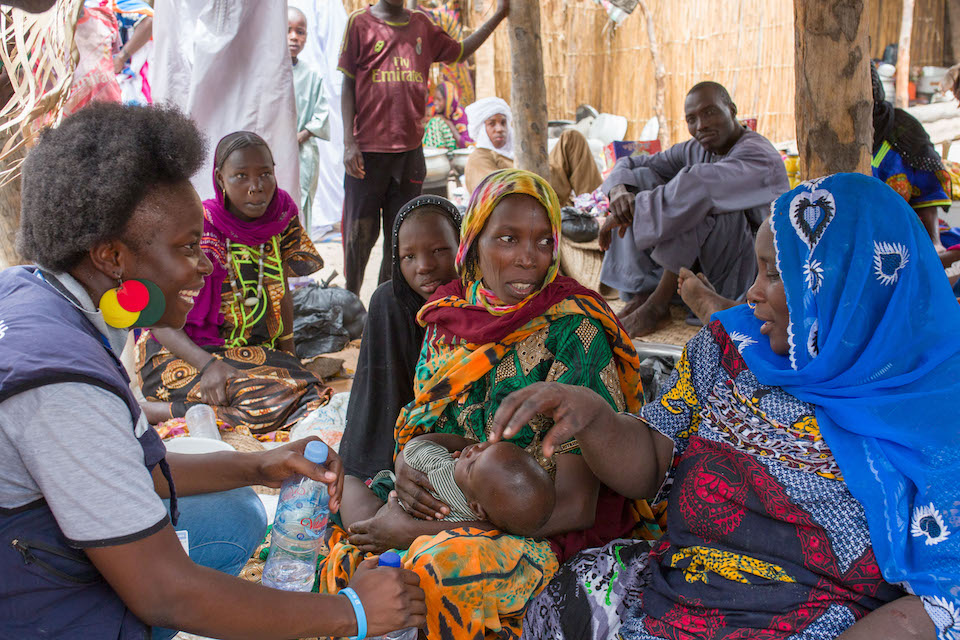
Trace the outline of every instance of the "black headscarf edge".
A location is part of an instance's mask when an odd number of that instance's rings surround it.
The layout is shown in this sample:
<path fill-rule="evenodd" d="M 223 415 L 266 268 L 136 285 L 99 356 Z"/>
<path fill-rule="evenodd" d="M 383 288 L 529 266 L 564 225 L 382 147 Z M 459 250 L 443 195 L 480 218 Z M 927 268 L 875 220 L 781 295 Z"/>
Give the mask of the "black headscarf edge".
<path fill-rule="evenodd" d="M 413 199 L 402 207 L 395 218 L 392 233 L 392 286 L 395 297 L 405 311 L 409 312 L 413 316 L 418 312 L 424 301 L 420 295 L 412 289 L 403 276 L 400 267 L 400 261 L 398 241 L 399 231 L 403 223 L 408 216 L 423 207 L 430 206 L 438 208 L 451 223 L 459 238 L 462 218 L 459 210 L 455 204 L 446 198 L 430 194 L 426 194 Z"/>

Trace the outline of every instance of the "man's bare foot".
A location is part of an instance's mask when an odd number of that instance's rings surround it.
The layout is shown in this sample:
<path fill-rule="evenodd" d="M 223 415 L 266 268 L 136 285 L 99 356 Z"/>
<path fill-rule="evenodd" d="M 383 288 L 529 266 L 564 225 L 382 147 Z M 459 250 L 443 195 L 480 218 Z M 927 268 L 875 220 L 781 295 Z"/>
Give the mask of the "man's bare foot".
<path fill-rule="evenodd" d="M 687 268 L 681 268 L 678 274 L 678 292 L 683 300 L 702 323 L 707 324 L 714 313 L 727 309 L 741 303 L 721 297 L 706 277 L 701 273 L 695 274 Z"/>
<path fill-rule="evenodd" d="M 618 315 L 621 319 L 621 320 L 635 311 L 648 300 L 649 294 L 644 293 L 642 294 L 637 294 L 628 302 L 625 305 Z"/>
<path fill-rule="evenodd" d="M 648 335 L 664 327 L 670 320 L 669 305 L 660 306 L 655 304 L 650 300 L 642 304 L 631 313 L 621 315 L 621 321 L 630 337 L 639 337 Z"/>

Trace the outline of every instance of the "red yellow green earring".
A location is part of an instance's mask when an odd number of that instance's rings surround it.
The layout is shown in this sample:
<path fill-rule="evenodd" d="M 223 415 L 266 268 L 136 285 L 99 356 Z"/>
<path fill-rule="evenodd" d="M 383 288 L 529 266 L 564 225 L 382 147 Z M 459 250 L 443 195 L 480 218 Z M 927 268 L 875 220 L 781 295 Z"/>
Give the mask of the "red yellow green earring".
<path fill-rule="evenodd" d="M 121 282 L 118 287 L 107 290 L 100 299 L 99 306 L 105 322 L 110 326 L 117 328 L 140 327 L 150 326 L 159 320 L 165 310 L 165 300 L 162 292 L 156 284 L 147 280 L 129 280 Z"/>

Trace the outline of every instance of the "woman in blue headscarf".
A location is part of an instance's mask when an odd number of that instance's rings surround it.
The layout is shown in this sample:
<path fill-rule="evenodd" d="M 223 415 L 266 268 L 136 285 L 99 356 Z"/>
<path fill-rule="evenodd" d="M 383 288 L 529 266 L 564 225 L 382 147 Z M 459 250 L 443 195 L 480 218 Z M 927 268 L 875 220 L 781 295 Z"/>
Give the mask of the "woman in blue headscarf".
<path fill-rule="evenodd" d="M 545 455 L 574 435 L 590 468 L 603 483 L 626 496 L 668 498 L 668 532 L 653 548 L 623 539 L 573 558 L 526 612 L 524 637 L 577 638 L 837 638 L 960 638 L 960 419 L 949 409 L 960 393 L 960 335 L 939 329 L 960 324 L 960 310 L 924 228 L 904 200 L 876 179 L 856 174 L 840 174 L 803 184 L 779 198 L 757 236 L 758 277 L 748 294 L 748 304 L 721 312 L 689 342 L 663 395 L 634 416 L 613 413 L 587 390 L 549 384 L 529 386 L 506 399 L 494 419 L 492 439 L 509 436 L 539 412 L 557 421 L 542 445 Z"/>

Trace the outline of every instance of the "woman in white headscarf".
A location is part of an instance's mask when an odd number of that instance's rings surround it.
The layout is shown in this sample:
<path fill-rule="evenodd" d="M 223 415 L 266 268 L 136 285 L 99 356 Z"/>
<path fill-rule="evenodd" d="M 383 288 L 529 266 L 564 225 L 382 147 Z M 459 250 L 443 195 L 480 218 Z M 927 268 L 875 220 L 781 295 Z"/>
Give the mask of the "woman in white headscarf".
<path fill-rule="evenodd" d="M 509 105 L 501 98 L 491 97 L 478 100 L 465 108 L 470 137 L 477 142 L 475 148 L 468 158 L 465 169 L 465 181 L 467 189 L 472 193 L 480 182 L 489 174 L 499 170 L 514 167 L 513 136 L 511 124 L 512 114 Z M 591 193 L 600 186 L 602 180 L 586 139 L 582 134 L 572 129 L 567 129 L 561 135 L 549 156 L 550 176 L 546 176 L 557 194 L 562 206 L 570 204 L 573 194 Z"/>

